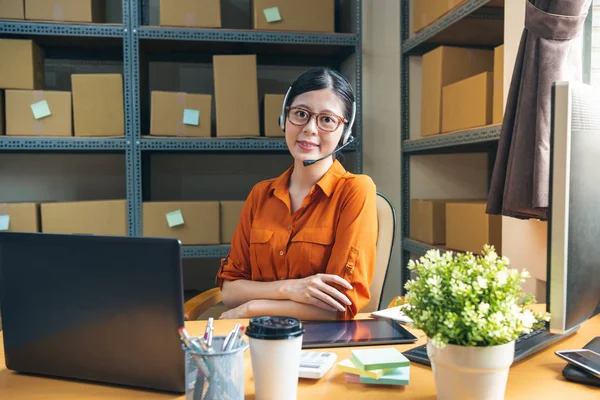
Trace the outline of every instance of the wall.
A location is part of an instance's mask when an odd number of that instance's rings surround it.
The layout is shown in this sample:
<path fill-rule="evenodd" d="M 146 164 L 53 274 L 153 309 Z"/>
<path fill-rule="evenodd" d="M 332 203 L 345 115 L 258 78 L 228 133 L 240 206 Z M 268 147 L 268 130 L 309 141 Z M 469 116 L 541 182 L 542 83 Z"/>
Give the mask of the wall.
<path fill-rule="evenodd" d="M 400 294 L 400 256 L 401 252 L 400 207 L 400 52 L 400 2 L 396 0 L 384 0 L 370 1 L 363 1 L 362 11 L 363 57 L 363 172 L 373 178 L 378 190 L 391 200 L 398 214 L 398 220 L 394 250 L 384 289 L 382 304 L 386 305 L 392 297 Z"/>

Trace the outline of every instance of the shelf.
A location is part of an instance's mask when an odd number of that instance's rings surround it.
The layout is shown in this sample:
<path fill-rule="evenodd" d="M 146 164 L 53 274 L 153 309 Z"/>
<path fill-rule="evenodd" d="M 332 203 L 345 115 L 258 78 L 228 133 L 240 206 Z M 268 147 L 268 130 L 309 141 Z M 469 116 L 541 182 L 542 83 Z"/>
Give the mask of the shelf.
<path fill-rule="evenodd" d="M 425 255 L 427 251 L 434 249 L 434 250 L 447 251 L 453 251 L 442 246 L 438 246 L 432 245 L 418 241 L 408 238 L 404 238 L 402 244 L 403 250 L 407 251 L 414 254 L 421 255 Z"/>
<path fill-rule="evenodd" d="M 124 138 L 54 138 L 28 137 L 12 137 L 2 136 L 0 139 L 0 151 L 106 151 L 125 150 L 127 146 L 127 140 Z"/>
<path fill-rule="evenodd" d="M 358 35 L 339 33 L 313 33 L 223 29 L 180 28 L 156 27 L 145 26 L 138 29 L 137 34 L 141 41 L 140 45 L 144 52 L 155 54 L 190 53 L 223 54 L 246 54 L 300 56 L 321 56 L 330 58 L 336 56 L 344 57 L 353 53 L 359 41 Z"/>
<path fill-rule="evenodd" d="M 438 20 L 405 41 L 402 46 L 402 53 L 412 55 L 423 54 L 437 45 L 457 45 L 493 47 L 503 43 L 504 23 L 504 7 L 484 7 L 491 0 L 468 0 Z"/>
<path fill-rule="evenodd" d="M 287 146 L 284 138 L 242 138 L 236 139 L 214 138 L 182 139 L 177 138 L 173 139 L 165 138 L 141 138 L 140 148 L 144 151 L 247 151 L 251 150 L 266 151 L 287 151 Z M 359 145 L 355 142 L 346 148 L 355 151 Z"/>
<path fill-rule="evenodd" d="M 227 256 L 231 245 L 205 245 L 203 246 L 182 246 L 182 258 L 221 258 Z"/>
<path fill-rule="evenodd" d="M 124 29 L 123 25 L 95 24 L 73 24 L 45 22 L 36 22 L 28 21 L 24 22 L 18 21 L 8 21 L 0 20 L 0 34 L 21 35 L 67 36 L 72 37 L 99 37 L 120 38 L 124 37 Z"/>
<path fill-rule="evenodd" d="M 501 125 L 491 125 L 483 127 L 457 132 L 431 136 L 417 139 L 405 140 L 402 143 L 402 151 L 404 154 L 419 153 L 430 153 L 467 152 L 480 150 L 478 145 L 483 144 L 487 145 L 491 142 L 496 142 L 500 139 Z"/>

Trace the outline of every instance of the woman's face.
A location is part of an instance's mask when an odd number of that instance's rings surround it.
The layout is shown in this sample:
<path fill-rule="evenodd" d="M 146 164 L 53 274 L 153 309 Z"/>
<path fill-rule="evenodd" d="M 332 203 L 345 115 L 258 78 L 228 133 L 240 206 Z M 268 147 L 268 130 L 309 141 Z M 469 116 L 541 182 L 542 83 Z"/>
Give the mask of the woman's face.
<path fill-rule="evenodd" d="M 289 150 L 296 161 L 314 160 L 322 157 L 334 151 L 341 138 L 345 124 L 340 122 L 336 129 L 330 132 L 319 127 L 316 121 L 317 117 L 313 116 L 302 126 L 293 124 L 306 119 L 308 112 L 329 114 L 320 116 L 320 126 L 325 128 L 334 127 L 338 124 L 338 117 L 344 117 L 342 100 L 330 89 L 319 89 L 321 90 L 310 91 L 297 96 L 290 106 L 295 108 L 290 108 L 286 122 L 286 142 Z"/>

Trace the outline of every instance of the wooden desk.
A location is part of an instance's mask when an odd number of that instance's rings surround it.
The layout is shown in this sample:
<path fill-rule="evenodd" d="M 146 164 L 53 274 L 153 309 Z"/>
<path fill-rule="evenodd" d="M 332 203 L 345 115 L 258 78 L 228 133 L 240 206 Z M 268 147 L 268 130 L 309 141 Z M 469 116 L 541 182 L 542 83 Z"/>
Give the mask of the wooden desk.
<path fill-rule="evenodd" d="M 565 363 L 552 352 L 558 349 L 571 349 L 580 348 L 600 333 L 600 314 L 582 326 L 578 332 L 564 341 L 513 366 L 510 371 L 506 399 L 547 399 L 564 398 L 568 400 L 600 399 L 600 389 L 567 381 L 560 375 Z M 53 378 L 38 377 L 21 375 L 5 369 L 3 341 L 0 337 L 0 399 L 20 400 L 41 399 L 81 400 L 86 399 L 182 399 L 186 397 L 99 384 L 92 384 Z M 320 380 L 300 380 L 298 394 L 298 399 L 341 399 L 346 398 L 377 399 L 388 398 L 395 393 L 405 399 L 435 399 L 435 389 L 433 376 L 430 368 L 413 363 L 411 367 L 410 385 L 406 387 L 387 387 L 357 384 L 346 384 L 344 376 L 335 366 Z M 245 357 L 245 387 L 246 399 L 254 399 L 254 387 L 251 368 L 250 351 L 248 350 Z M 236 321 L 215 321 L 215 335 L 224 335 L 233 327 Z M 198 335 L 204 332 L 205 321 L 187 322 L 186 327 L 191 334 Z M 425 338 L 421 331 L 411 331 L 420 339 L 416 344 L 395 346 L 401 351 L 425 343 Z M 331 350 L 338 354 L 338 361 L 349 357 L 351 348 L 336 348 Z"/>

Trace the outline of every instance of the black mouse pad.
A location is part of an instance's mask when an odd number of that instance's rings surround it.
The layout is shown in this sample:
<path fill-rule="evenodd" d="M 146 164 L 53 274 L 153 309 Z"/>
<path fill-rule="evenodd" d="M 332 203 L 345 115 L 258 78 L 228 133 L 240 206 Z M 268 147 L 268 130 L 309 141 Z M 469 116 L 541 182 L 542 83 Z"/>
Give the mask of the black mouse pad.
<path fill-rule="evenodd" d="M 600 387 L 600 379 L 590 374 L 585 371 L 570 364 L 566 364 L 568 365 L 563 369 L 562 373 L 564 377 L 568 380 L 576 382 Z M 584 349 L 588 349 L 600 353 L 600 335 L 584 346 Z"/>

